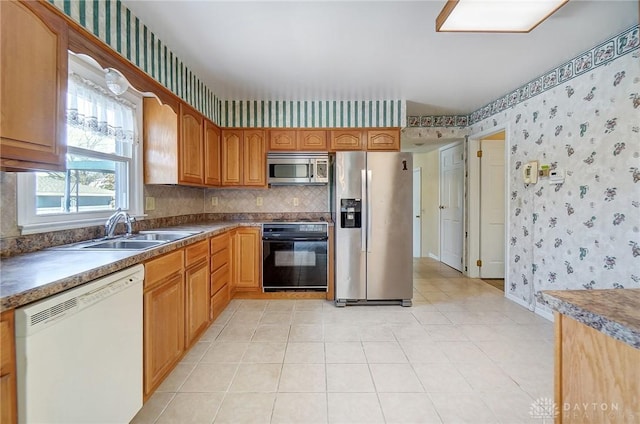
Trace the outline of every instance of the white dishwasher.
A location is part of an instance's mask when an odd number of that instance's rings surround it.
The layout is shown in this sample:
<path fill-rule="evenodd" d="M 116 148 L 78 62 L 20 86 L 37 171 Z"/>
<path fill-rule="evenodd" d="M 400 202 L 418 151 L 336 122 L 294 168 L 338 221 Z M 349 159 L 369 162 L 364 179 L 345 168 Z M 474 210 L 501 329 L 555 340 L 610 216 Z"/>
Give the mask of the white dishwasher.
<path fill-rule="evenodd" d="M 55 424 L 90 423 L 112 424 L 128 423 L 142 406 L 143 352 L 143 288 L 144 266 L 137 265 L 16 310 L 15 317 L 18 402 L 19 423 Z"/>

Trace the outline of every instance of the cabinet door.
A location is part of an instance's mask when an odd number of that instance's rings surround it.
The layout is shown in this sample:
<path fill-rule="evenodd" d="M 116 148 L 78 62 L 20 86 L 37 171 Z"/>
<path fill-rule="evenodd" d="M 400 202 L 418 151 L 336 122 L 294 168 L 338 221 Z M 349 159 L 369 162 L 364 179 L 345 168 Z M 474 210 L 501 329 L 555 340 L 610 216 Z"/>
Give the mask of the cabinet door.
<path fill-rule="evenodd" d="M 242 150 L 243 138 L 243 134 L 242 130 L 222 130 L 222 162 L 221 166 L 222 174 L 222 185 L 224 186 L 228 185 L 233 186 L 242 184 L 242 166 L 243 154 Z"/>
<path fill-rule="evenodd" d="M 358 130 L 335 130 L 331 132 L 330 149 L 331 151 L 346 150 L 362 150 L 362 131 Z"/>
<path fill-rule="evenodd" d="M 28 2 L 0 1 L 0 111 L 0 148 L 3 170 L 41 169 L 46 170 L 64 170 L 66 147 L 66 94 L 68 73 L 67 28 L 63 19 L 37 2 Z"/>
<path fill-rule="evenodd" d="M 178 156 L 178 115 L 171 106 L 160 103 L 157 98 L 143 98 L 143 132 L 144 164 L 144 184 L 177 184 L 178 178 L 177 160 Z"/>
<path fill-rule="evenodd" d="M 258 228 L 239 228 L 236 232 L 234 243 L 235 255 L 234 254 L 235 266 L 235 285 L 237 290 L 250 291 L 259 290 L 261 283 L 260 272 L 261 266 L 261 250 L 260 246 L 261 242 L 260 231 Z"/>
<path fill-rule="evenodd" d="M 303 151 L 327 151 L 327 131 L 323 130 L 299 130 L 297 133 L 297 140 L 298 150 Z"/>
<path fill-rule="evenodd" d="M 144 389 L 146 397 L 152 393 L 170 371 L 183 353 L 185 340 L 184 331 L 185 327 L 184 322 L 185 311 L 184 290 L 184 281 L 182 273 L 176 273 L 160 285 L 144 293 Z"/>
<path fill-rule="evenodd" d="M 14 314 L 13 309 L 2 313 L 0 317 L 0 423 L 5 424 L 16 424 L 17 418 L 16 376 L 15 363 L 14 326 Z"/>
<path fill-rule="evenodd" d="M 296 142 L 296 130 L 269 130 L 269 151 L 294 151 L 297 149 Z"/>
<path fill-rule="evenodd" d="M 209 322 L 210 302 L 210 277 L 208 263 L 208 257 L 206 259 L 186 270 L 185 275 L 186 297 L 186 348 L 190 347 L 196 339 L 207 327 Z"/>
<path fill-rule="evenodd" d="M 230 293 L 228 285 L 224 285 L 221 289 L 216 292 L 212 297 L 211 310 L 211 314 L 212 320 L 215 320 L 224 310 L 230 301 Z"/>
<path fill-rule="evenodd" d="M 219 186 L 221 183 L 221 159 L 220 155 L 221 145 L 221 132 L 220 128 L 208 121 L 205 121 L 204 145 L 205 155 L 205 185 L 214 186 Z"/>
<path fill-rule="evenodd" d="M 367 150 L 399 151 L 400 147 L 400 132 L 397 128 L 392 130 L 369 130 L 367 133 Z"/>
<path fill-rule="evenodd" d="M 181 104 L 180 125 L 178 178 L 180 183 L 194 184 L 200 185 L 204 184 L 204 161 L 203 124 L 203 118 L 200 114 L 183 104 Z"/>
<path fill-rule="evenodd" d="M 265 135 L 263 130 L 244 130 L 244 137 L 243 156 L 244 160 L 243 167 L 244 186 L 266 186 L 266 150 Z"/>

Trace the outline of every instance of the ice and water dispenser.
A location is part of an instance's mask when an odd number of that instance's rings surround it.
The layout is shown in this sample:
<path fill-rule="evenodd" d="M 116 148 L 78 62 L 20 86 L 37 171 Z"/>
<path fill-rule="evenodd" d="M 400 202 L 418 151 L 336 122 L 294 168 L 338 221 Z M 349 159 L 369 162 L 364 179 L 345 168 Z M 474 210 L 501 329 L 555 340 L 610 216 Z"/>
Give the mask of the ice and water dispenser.
<path fill-rule="evenodd" d="M 349 199 L 341 199 L 341 207 L 340 211 L 341 228 L 361 228 L 361 199 L 356 199 L 353 198 Z"/>

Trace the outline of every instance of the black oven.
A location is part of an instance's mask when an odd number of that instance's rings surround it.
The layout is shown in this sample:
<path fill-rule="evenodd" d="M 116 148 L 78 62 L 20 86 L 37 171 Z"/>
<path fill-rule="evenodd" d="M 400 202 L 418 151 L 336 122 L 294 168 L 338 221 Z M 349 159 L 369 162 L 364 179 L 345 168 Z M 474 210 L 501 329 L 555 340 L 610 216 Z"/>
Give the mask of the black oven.
<path fill-rule="evenodd" d="M 263 225 L 263 288 L 265 292 L 284 291 L 327 291 L 328 271 L 328 235 L 326 223 L 269 223 Z"/>

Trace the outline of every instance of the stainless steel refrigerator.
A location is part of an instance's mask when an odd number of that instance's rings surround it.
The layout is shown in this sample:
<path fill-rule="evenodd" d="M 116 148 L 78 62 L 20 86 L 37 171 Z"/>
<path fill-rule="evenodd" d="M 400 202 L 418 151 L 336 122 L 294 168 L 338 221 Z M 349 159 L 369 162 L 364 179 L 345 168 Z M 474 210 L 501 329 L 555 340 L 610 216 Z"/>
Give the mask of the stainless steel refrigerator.
<path fill-rule="evenodd" d="M 382 152 L 337 152 L 333 164 L 332 199 L 335 228 L 335 290 L 336 306 L 343 306 L 352 303 L 400 302 L 404 306 L 410 306 L 413 292 L 412 269 L 412 155 L 408 153 Z"/>

